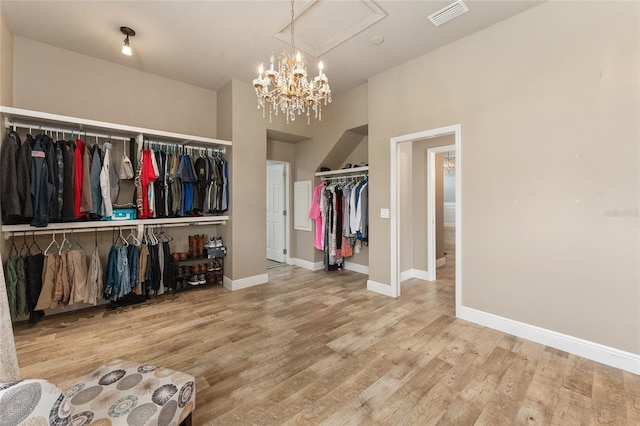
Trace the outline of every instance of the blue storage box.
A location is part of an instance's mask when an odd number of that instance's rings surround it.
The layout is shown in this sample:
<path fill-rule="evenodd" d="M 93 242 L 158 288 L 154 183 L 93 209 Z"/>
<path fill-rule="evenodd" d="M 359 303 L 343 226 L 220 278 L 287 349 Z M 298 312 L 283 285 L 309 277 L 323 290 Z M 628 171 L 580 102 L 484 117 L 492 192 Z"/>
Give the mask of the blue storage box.
<path fill-rule="evenodd" d="M 137 218 L 137 213 L 136 209 L 130 208 L 122 209 L 118 208 L 114 208 L 113 213 L 111 217 L 105 217 L 105 219 L 110 221 L 129 220 L 133 220 Z"/>

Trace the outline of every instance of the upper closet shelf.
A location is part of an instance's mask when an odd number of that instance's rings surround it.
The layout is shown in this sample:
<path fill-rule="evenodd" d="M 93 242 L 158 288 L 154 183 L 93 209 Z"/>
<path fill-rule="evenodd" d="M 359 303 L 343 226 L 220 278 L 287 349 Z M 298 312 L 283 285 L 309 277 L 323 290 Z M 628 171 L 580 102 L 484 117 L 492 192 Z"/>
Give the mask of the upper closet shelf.
<path fill-rule="evenodd" d="M 356 173 L 368 172 L 369 168 L 368 166 L 364 166 L 362 167 L 356 167 L 345 169 L 336 170 L 323 172 L 317 172 L 316 171 L 315 176 L 327 176 L 344 175 L 348 175 Z"/>
<path fill-rule="evenodd" d="M 102 230 L 107 231 L 116 228 L 139 228 L 141 233 L 141 228 L 147 225 L 161 225 L 167 227 L 205 225 L 225 225 L 229 218 L 228 216 L 222 216 L 211 215 L 207 216 L 195 216 L 167 218 L 156 218 L 108 221 L 83 221 L 73 222 L 51 223 L 46 227 L 33 227 L 28 224 L 10 225 L 2 225 L 2 233 L 6 241 L 13 235 L 25 234 L 29 235 L 34 234 L 49 234 L 75 231 L 76 232 L 87 232 L 97 230 Z"/>
<path fill-rule="evenodd" d="M 0 111 L 5 117 L 5 127 L 9 128 L 15 125 L 22 125 L 19 127 L 32 127 L 38 129 L 47 125 L 63 128 L 70 131 L 99 133 L 121 139 L 142 136 L 147 139 L 176 142 L 183 144 L 199 144 L 204 145 L 231 146 L 233 142 L 225 140 L 164 131 L 86 119 L 3 106 L 0 106 Z"/>

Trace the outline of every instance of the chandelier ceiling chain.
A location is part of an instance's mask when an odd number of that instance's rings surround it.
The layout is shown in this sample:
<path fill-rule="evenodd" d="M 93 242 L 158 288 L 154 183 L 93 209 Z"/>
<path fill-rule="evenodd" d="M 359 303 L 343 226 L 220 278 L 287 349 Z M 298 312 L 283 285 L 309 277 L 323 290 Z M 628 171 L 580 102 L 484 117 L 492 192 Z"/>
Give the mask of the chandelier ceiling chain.
<path fill-rule="evenodd" d="M 270 55 L 270 68 L 266 71 L 261 63 L 258 72 L 258 77 L 253 81 L 258 101 L 258 109 L 262 109 L 264 118 L 268 107 L 270 122 L 274 112 L 277 116 L 279 110 L 286 115 L 287 123 L 295 120 L 295 116 L 305 112 L 309 123 L 312 110 L 316 119 L 321 120 L 321 111 L 322 103 L 326 105 L 331 102 L 331 92 L 327 78 L 323 71 L 322 60 L 318 65 L 319 73 L 309 81 L 305 62 L 301 52 L 296 53 L 295 48 L 294 23 L 295 23 L 294 0 L 291 0 L 291 22 L 290 26 L 291 42 L 291 52 L 284 51 L 279 58 L 278 71 L 274 69 L 274 55 Z"/>

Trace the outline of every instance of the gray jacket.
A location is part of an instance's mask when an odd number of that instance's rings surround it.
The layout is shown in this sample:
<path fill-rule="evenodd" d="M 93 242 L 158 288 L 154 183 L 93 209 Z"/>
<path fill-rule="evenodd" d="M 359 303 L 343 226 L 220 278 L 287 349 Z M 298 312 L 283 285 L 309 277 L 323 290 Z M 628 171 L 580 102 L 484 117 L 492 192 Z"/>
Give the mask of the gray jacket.
<path fill-rule="evenodd" d="M 33 214 L 32 203 L 30 191 L 30 173 L 31 147 L 26 140 L 23 145 L 17 132 L 10 131 L 2 144 L 2 148 L 0 154 L 0 186 L 0 204 L 2 208 L 2 216 L 5 224 L 16 223 L 24 221 L 24 218 L 30 218 Z"/>

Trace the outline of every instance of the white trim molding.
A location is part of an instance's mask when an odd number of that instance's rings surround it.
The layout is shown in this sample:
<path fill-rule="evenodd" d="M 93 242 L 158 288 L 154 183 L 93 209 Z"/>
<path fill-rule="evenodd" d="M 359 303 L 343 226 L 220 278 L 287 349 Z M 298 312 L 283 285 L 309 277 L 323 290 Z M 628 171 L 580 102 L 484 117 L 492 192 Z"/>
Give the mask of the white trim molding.
<path fill-rule="evenodd" d="M 429 274 L 428 272 L 424 270 L 414 269 L 410 269 L 402 272 L 401 271 L 400 277 L 400 281 L 402 282 L 406 280 L 414 278 L 422 280 L 429 281 Z"/>
<path fill-rule="evenodd" d="M 303 259 L 297 258 L 291 258 L 289 264 L 301 267 L 305 269 L 313 271 L 317 271 L 322 270 L 324 266 L 322 261 L 318 262 L 311 262 Z"/>
<path fill-rule="evenodd" d="M 225 276 L 223 278 L 223 285 L 228 289 L 233 291 L 264 284 L 268 283 L 268 274 L 267 273 L 239 279 L 235 280 L 232 280 Z"/>
<path fill-rule="evenodd" d="M 392 286 L 381 283 L 371 280 L 367 280 L 367 290 L 375 292 L 386 296 L 393 297 L 398 297 L 398 294 L 395 294 Z"/>
<path fill-rule="evenodd" d="M 545 345 L 561 350 L 636 374 L 640 374 L 640 355 L 631 353 L 576 337 L 499 316 L 460 305 L 457 311 L 457 316 L 462 319 Z"/>
<path fill-rule="evenodd" d="M 461 217 L 462 205 L 461 201 L 462 193 L 461 179 L 462 171 L 462 155 L 461 148 L 462 135 L 460 123 L 439 128 L 390 138 L 390 251 L 390 285 L 392 289 L 393 297 L 397 297 L 401 294 L 400 266 L 400 220 L 399 213 L 400 209 L 398 152 L 400 143 L 411 142 L 418 140 L 453 134 L 455 139 L 456 165 L 455 183 L 456 187 L 456 222 L 457 228 L 455 237 L 457 252 L 455 267 L 455 292 L 456 314 L 461 307 L 462 295 L 462 236 Z M 431 265 L 430 272 L 435 270 L 435 265 Z"/>
<path fill-rule="evenodd" d="M 368 275 L 369 273 L 369 268 L 367 265 L 363 265 L 351 262 L 345 261 L 344 264 L 344 269 L 347 270 L 359 273 Z"/>

